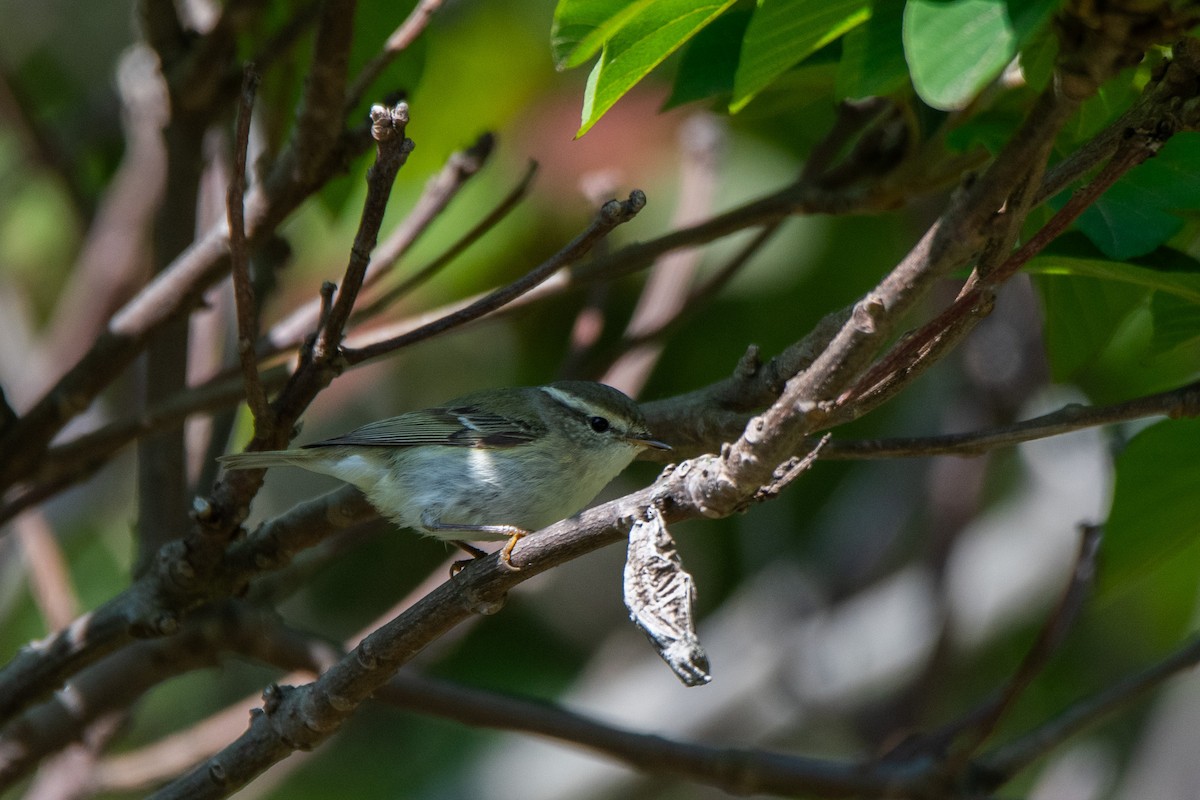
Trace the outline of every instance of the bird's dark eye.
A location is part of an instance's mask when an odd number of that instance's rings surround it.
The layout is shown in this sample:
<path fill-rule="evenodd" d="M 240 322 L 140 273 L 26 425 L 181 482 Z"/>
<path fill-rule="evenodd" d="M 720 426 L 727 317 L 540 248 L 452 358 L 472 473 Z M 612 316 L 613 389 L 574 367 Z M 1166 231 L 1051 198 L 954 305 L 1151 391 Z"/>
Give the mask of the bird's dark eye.
<path fill-rule="evenodd" d="M 610 423 L 606 418 L 599 416 L 593 416 L 588 418 L 588 423 L 593 431 L 597 433 L 605 433 L 611 428 Z"/>

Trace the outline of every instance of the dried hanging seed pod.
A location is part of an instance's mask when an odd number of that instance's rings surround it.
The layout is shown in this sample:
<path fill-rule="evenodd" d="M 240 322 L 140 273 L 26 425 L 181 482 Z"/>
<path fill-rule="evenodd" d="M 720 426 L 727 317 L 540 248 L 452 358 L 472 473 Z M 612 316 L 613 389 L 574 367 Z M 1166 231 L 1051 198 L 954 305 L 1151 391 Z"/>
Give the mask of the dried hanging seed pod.
<path fill-rule="evenodd" d="M 708 658 L 699 642 L 694 625 L 695 586 L 692 576 L 684 570 L 675 545 L 659 509 L 653 505 L 647 509 L 643 518 L 635 521 L 629 535 L 627 560 L 624 571 L 624 599 L 632 620 L 645 633 L 660 655 L 686 686 L 706 685 L 711 679 Z"/>

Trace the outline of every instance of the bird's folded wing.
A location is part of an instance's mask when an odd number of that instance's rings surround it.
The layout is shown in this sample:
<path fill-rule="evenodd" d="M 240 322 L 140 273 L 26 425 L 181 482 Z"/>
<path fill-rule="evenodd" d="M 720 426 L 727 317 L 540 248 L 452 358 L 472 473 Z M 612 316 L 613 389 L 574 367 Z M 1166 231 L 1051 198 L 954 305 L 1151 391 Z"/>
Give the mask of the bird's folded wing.
<path fill-rule="evenodd" d="M 510 447 L 530 442 L 544 433 L 540 425 L 484 411 L 473 405 L 425 409 L 368 424 L 340 436 L 310 444 L 304 447 L 354 446 L 404 447 L 430 445 L 473 447 Z"/>

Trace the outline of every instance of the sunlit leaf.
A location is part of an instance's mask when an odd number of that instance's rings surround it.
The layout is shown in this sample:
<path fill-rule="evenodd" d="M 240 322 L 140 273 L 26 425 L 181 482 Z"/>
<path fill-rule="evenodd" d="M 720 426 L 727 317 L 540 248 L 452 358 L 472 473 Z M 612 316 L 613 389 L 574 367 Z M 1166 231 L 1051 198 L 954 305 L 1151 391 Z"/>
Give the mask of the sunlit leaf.
<path fill-rule="evenodd" d="M 651 5 L 658 0 L 560 0 L 555 10 L 551 32 L 551 48 L 556 66 L 560 69 L 572 68 L 583 64 L 598 53 L 607 41 L 647 6 Z"/>
<path fill-rule="evenodd" d="M 869 0 L 761 0 L 750 23 L 743 42 L 730 110 L 737 113 L 759 92 L 781 75 L 812 53 L 866 21 L 870 13 Z"/>
<path fill-rule="evenodd" d="M 604 44 L 600 59 L 590 74 L 585 92 L 581 126 L 576 136 L 582 136 L 621 97 L 667 57 L 736 1 L 703 2 L 696 0 L 658 0 L 651 4 L 639 5 L 636 13 Z"/>
<path fill-rule="evenodd" d="M 902 43 L 903 0 L 872 0 L 869 21 L 847 33 L 843 40 L 843 55 L 839 67 L 837 90 L 840 97 L 857 98 L 888 95 L 909 85 L 909 76 Z"/>
<path fill-rule="evenodd" d="M 935 108 L 946 110 L 962 108 L 984 87 L 997 78 L 1024 45 L 1030 42 L 1059 6 L 1058 0 L 909 0 L 905 7 L 903 25 L 904 47 L 916 91 L 925 102 Z"/>

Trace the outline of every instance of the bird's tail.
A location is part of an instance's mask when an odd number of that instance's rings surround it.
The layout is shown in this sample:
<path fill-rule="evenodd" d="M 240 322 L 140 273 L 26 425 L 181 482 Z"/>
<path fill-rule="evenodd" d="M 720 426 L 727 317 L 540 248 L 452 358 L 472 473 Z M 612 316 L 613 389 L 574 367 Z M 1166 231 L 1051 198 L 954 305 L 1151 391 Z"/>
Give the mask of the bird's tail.
<path fill-rule="evenodd" d="M 228 470 L 253 469 L 290 465 L 305 467 L 309 465 L 313 459 L 314 451 L 300 449 L 298 450 L 261 451 L 226 455 L 219 457 L 218 461 Z"/>

